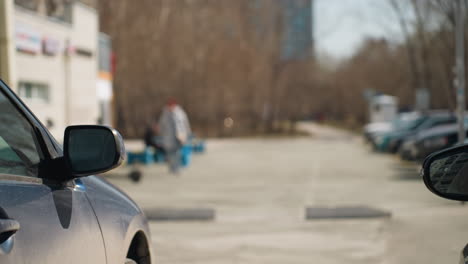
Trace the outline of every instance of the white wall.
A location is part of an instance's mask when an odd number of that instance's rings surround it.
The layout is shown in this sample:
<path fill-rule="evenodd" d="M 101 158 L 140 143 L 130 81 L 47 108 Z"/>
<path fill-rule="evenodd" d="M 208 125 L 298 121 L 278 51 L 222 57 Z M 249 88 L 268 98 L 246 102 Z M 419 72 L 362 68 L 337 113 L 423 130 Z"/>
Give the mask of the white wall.
<path fill-rule="evenodd" d="M 74 46 L 88 50 L 92 52 L 92 57 L 87 57 L 75 55 L 71 58 L 71 67 L 70 108 L 70 124 L 94 124 L 98 122 L 99 112 L 97 94 L 96 90 L 98 73 L 97 53 L 98 37 L 98 17 L 96 11 L 82 4 L 76 3 L 73 12 L 73 25 L 72 42 Z"/>
<path fill-rule="evenodd" d="M 49 119 L 53 120 L 54 125 L 51 129 L 52 134 L 60 140 L 63 136 L 63 132 L 66 126 L 65 107 L 65 87 L 66 85 L 64 73 L 65 69 L 65 57 L 62 52 L 54 56 L 48 56 L 41 54 L 36 54 L 32 55 L 21 52 L 17 52 L 16 57 L 16 86 L 21 81 L 44 83 L 49 86 L 49 102 L 40 102 L 23 99 L 39 119 L 44 123 Z M 51 21 L 46 18 L 16 7 L 14 22 L 17 26 L 20 22 L 22 26 L 26 26 L 32 30 L 40 32 L 41 35 L 53 37 L 60 40 L 62 48 L 64 48 L 66 39 L 70 37 L 71 26 L 66 24 L 61 24 Z"/>
<path fill-rule="evenodd" d="M 50 37 L 59 40 L 61 49 L 56 55 L 50 56 L 40 53 L 32 55 L 21 52 L 16 52 L 16 84 L 20 81 L 28 81 L 49 84 L 49 102 L 42 102 L 24 100 L 40 120 L 45 124 L 47 119 L 51 119 L 54 125 L 50 130 L 58 140 L 62 140 L 65 127 L 72 124 L 96 124 L 98 117 L 98 104 L 96 90 L 97 76 L 98 72 L 97 67 L 98 19 L 96 11 L 81 4 L 75 4 L 73 10 L 73 23 L 69 24 L 51 19 L 23 9 L 19 7 L 15 7 L 14 24 L 20 24 L 40 33 L 44 37 Z M 92 52 L 92 57 L 83 56 L 73 53 L 67 56 L 65 50 L 68 42 L 72 46 L 82 48 Z"/>

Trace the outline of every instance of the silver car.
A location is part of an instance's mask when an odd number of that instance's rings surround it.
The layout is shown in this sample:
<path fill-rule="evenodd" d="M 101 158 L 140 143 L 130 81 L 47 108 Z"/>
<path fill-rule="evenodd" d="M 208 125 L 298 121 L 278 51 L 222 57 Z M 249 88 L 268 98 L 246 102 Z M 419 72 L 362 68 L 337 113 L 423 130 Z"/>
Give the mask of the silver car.
<path fill-rule="evenodd" d="M 100 177 L 93 175 L 107 171 L 116 167 L 122 162 L 125 152 L 122 138 L 116 130 L 102 126 L 68 126 L 65 132 L 63 149 L 25 105 L 4 83 L 0 81 L 0 264 L 32 263 L 36 264 L 81 263 L 123 263 L 134 263 L 145 264 L 152 263 L 151 242 L 147 221 L 141 209 L 125 194 Z"/>

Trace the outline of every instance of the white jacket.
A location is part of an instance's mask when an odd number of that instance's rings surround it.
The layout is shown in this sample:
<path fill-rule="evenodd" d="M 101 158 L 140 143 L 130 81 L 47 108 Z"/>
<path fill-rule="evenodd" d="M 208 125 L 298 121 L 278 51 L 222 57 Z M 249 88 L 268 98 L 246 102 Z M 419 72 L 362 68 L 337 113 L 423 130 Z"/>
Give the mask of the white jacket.
<path fill-rule="evenodd" d="M 191 128 L 187 116 L 185 112 L 181 107 L 177 105 L 172 109 L 165 107 L 161 116 L 159 122 L 160 135 L 162 139 L 162 145 L 166 151 L 170 151 L 174 150 L 178 148 L 187 141 L 191 133 Z"/>

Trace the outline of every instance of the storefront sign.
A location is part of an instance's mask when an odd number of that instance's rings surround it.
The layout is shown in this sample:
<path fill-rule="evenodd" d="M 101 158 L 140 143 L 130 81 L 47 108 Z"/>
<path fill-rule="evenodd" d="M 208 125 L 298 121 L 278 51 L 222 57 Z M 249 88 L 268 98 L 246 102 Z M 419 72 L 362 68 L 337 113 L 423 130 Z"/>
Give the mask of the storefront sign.
<path fill-rule="evenodd" d="M 99 78 L 97 82 L 97 96 L 100 101 L 109 101 L 111 100 L 113 95 L 112 82 L 108 80 L 102 79 Z"/>
<path fill-rule="evenodd" d="M 86 57 L 91 57 L 93 56 L 93 52 L 90 50 L 85 48 L 79 47 L 75 47 L 75 54 Z"/>
<path fill-rule="evenodd" d="M 43 39 L 43 53 L 46 55 L 53 56 L 60 52 L 60 41 L 57 39 L 50 37 L 49 38 L 48 36 Z"/>
<path fill-rule="evenodd" d="M 65 55 L 67 56 L 76 55 L 89 58 L 93 57 L 93 51 L 84 47 L 76 46 L 68 39 L 65 42 L 65 49 L 64 47 Z"/>
<path fill-rule="evenodd" d="M 16 23 L 15 28 L 15 41 L 16 49 L 19 51 L 32 54 L 38 54 L 41 50 L 41 34 L 35 30 L 26 25 L 22 23 Z"/>

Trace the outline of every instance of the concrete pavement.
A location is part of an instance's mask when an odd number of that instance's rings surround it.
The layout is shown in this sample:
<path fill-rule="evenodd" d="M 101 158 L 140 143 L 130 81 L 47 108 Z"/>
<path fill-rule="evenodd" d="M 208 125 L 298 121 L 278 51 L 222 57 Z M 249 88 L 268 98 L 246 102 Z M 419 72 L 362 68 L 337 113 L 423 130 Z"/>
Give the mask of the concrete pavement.
<path fill-rule="evenodd" d="M 418 175 L 418 166 L 401 162 L 394 157 L 371 152 L 357 136 L 334 129 L 308 124 L 300 124 L 315 136 L 299 138 L 209 140 L 207 153 L 194 158 L 192 166 L 184 171 L 179 176 L 169 175 L 165 166 L 143 167 L 144 180 L 136 185 L 125 178 L 127 167 L 113 173 L 111 180 L 126 191 L 144 208 L 212 208 L 216 210 L 216 220 L 209 222 L 151 222 L 152 238 L 157 263 L 321 263 L 325 264 L 346 263 L 375 263 L 396 264 L 458 263 L 459 253 L 468 241 L 468 208 L 432 195 L 424 186 Z M 305 220 L 305 208 L 309 206 L 329 207 L 358 205 L 367 206 L 391 212 L 392 218 Z"/>

